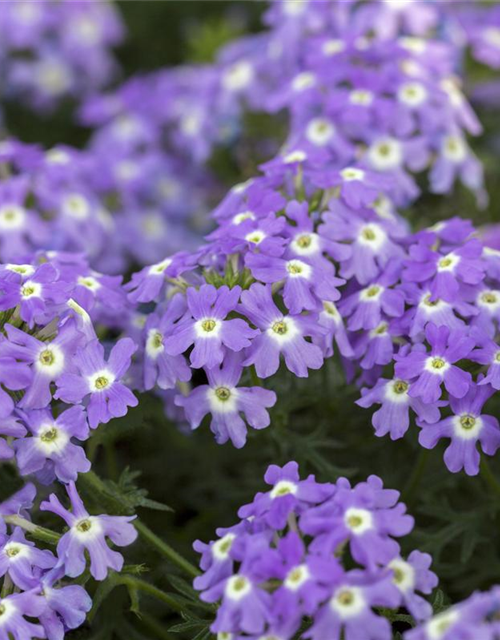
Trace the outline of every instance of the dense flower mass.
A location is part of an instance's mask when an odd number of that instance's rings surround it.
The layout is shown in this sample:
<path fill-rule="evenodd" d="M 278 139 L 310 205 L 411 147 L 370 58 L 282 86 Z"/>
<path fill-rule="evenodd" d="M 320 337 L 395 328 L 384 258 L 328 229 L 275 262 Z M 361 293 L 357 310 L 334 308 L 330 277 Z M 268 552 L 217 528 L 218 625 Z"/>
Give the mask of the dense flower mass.
<path fill-rule="evenodd" d="M 218 539 L 208 544 L 197 541 L 194 548 L 202 554 L 201 565 L 204 572 L 194 583 L 204 601 L 220 603 L 212 630 L 222 637 L 237 638 L 278 637 L 284 640 L 292 639 L 307 617 L 313 621 L 303 636 L 315 640 L 365 637 L 380 640 L 393 638 L 388 621 L 374 610 L 381 607 L 393 609 L 405 608 L 418 620 L 427 619 L 433 609 L 420 594 L 429 594 L 437 584 L 437 579 L 430 569 L 431 557 L 415 550 L 405 560 L 401 557 L 399 544 L 396 539 L 409 533 L 413 527 L 413 518 L 406 513 L 397 491 L 384 489 L 381 479 L 374 476 L 354 486 L 342 477 L 334 484 L 320 484 L 311 476 L 301 481 L 296 463 L 290 462 L 282 468 L 272 465 L 264 477 L 270 488 L 267 492 L 257 494 L 253 502 L 239 509 L 240 522 L 232 527 L 217 530 Z"/>
<path fill-rule="evenodd" d="M 9 100 L 22 100 L 33 107 L 42 110 L 51 109 L 64 98 L 79 99 L 102 87 L 109 82 L 117 66 L 110 50 L 123 39 L 124 28 L 119 14 L 110 2 L 64 2 L 59 5 L 48 0 L 40 0 L 36 2 L 21 2 L 6 3 L 0 16 L 0 37 L 2 44 L 0 59 L 0 75 L 2 86 L 6 88 L 2 98 Z"/>
<path fill-rule="evenodd" d="M 181 433 L 208 425 L 218 443 L 243 448 L 256 430 L 271 428 L 264 455 L 292 457 L 294 435 L 283 417 L 297 398 L 301 420 L 313 394 L 304 379 L 320 380 L 326 402 L 330 371 L 335 370 L 337 388 L 356 389 L 356 403 L 370 415 L 375 434 L 398 440 L 415 430 L 414 446 L 432 450 L 445 440 L 444 461 L 449 472 L 476 475 L 481 469 L 496 492 L 500 489 L 484 459 L 500 449 L 500 427 L 495 406 L 500 385 L 500 250 L 491 247 L 491 237 L 452 211 L 432 226 L 410 213 L 429 192 L 437 200 L 459 189 L 471 193 L 479 208 L 488 203 L 481 162 L 471 147 L 483 128 L 463 91 L 466 55 L 493 68 L 500 68 L 500 9 L 423 0 L 276 0 L 263 9 L 263 30 L 224 44 L 210 64 L 191 64 L 137 75 L 116 85 L 118 65 L 112 52 L 126 33 L 117 7 L 106 1 L 18 1 L 0 9 L 0 79 L 6 116 L 0 143 L 0 460 L 5 463 L 0 508 L 0 640 L 60 639 L 92 617 L 117 585 L 127 588 L 133 613 L 140 614 L 140 590 L 183 614 L 184 622 L 172 630 L 205 640 L 213 633 L 222 640 L 392 640 L 396 632 L 407 640 L 493 640 L 500 636 L 498 587 L 435 614 L 428 598 L 438 583 L 428 553 L 411 549 L 414 521 L 399 498 L 377 475 L 357 483 L 337 477 L 305 435 L 297 447 L 328 482 L 300 478 L 297 463 L 269 466 L 264 479 L 270 488 L 239 509 L 237 525 L 217 530 L 218 540 L 193 545 L 201 555 L 201 573 L 135 516 L 136 506 L 168 510 L 133 483 L 137 471 L 117 472 L 116 433 L 138 427 L 149 440 L 156 415 L 155 393 Z M 8 110 L 18 104 L 45 118 L 63 106 L 74 108 L 73 121 L 90 129 L 86 145 L 77 149 L 63 140 L 48 150 L 9 135 Z M 167 567 L 167 578 L 182 595 L 174 597 L 139 577 L 144 564 L 127 566 L 119 549 L 134 543 L 138 536 L 193 580 L 201 599 Z M 141 633 L 124 621 L 98 631 L 104 637 L 165 636 L 164 626 L 147 614 L 138 616 Z M 473 552 L 469 524 L 459 523 L 461 561 Z M 404 488 L 404 499 L 414 500 L 422 468 L 418 464 Z M 196 491 L 188 511 L 213 495 Z M 101 445 L 109 480 L 98 477 Z M 482 86 L 489 99 L 498 98 L 498 86 Z M 345 474 L 366 474 L 357 461 Z M 466 500 L 475 500 L 479 490 L 472 484 Z M 241 181 L 222 194 L 235 173 Z M 324 451 L 345 443 L 334 443 L 321 440 Z M 252 119 L 267 124 L 255 134 Z M 430 550 L 429 534 L 416 532 Z M 434 517 L 436 509 L 421 509 L 424 517 Z M 492 576 L 477 573 L 482 585 Z M 488 519 L 498 515 L 488 503 Z M 446 513 L 446 497 L 437 510 Z"/>

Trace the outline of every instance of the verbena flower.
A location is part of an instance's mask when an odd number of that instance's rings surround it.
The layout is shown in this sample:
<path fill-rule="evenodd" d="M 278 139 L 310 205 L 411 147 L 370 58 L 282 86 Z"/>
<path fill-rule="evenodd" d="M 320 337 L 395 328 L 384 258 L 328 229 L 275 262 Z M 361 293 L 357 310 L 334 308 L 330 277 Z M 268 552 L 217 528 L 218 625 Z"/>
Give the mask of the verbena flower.
<path fill-rule="evenodd" d="M 123 565 L 123 556 L 109 547 L 106 540 L 108 537 L 116 546 L 126 546 L 132 543 L 137 537 L 137 531 L 131 523 L 135 517 L 101 515 L 95 516 L 87 512 L 73 482 L 67 484 L 67 490 L 71 503 L 72 511 L 67 510 L 55 495 L 51 494 L 48 501 L 41 502 L 40 509 L 44 511 L 51 511 L 63 519 L 69 527 L 69 531 L 62 536 L 57 546 L 57 554 L 60 563 L 64 565 L 66 575 L 76 577 L 82 574 L 86 566 L 85 550 L 90 558 L 90 571 L 95 580 L 104 580 L 110 568 L 116 571 L 120 571 Z"/>

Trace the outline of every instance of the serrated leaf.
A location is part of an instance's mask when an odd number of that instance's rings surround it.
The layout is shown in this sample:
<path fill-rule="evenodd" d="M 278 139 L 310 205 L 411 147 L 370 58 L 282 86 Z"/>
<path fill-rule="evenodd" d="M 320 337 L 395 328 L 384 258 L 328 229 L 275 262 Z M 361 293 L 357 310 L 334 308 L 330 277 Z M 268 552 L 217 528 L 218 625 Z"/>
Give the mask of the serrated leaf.
<path fill-rule="evenodd" d="M 187 622 L 179 623 L 169 628 L 168 631 L 175 633 L 179 633 L 187 631 L 192 631 L 201 629 L 204 630 L 206 629 L 206 622 L 202 621 L 189 621 Z"/>
<path fill-rule="evenodd" d="M 192 601 L 199 602 L 199 595 L 197 591 L 190 585 L 186 581 L 179 577 L 174 575 L 169 575 L 168 579 L 171 584 L 177 591 L 185 596 Z"/>

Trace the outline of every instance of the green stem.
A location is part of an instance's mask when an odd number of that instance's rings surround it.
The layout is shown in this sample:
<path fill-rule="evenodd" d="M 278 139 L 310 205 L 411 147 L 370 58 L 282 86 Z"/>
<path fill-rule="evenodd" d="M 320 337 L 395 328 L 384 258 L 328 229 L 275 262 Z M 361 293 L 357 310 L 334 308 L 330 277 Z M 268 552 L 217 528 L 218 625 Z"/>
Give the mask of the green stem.
<path fill-rule="evenodd" d="M 500 495 L 500 484 L 499 482 L 491 470 L 491 468 L 483 456 L 480 464 L 480 473 L 482 478 L 488 486 L 492 489 L 494 493 Z"/>
<path fill-rule="evenodd" d="M 130 587 L 135 588 L 163 602 L 176 612 L 181 612 L 185 609 L 169 594 L 149 583 L 139 578 L 125 575 L 118 578 L 118 583 Z"/>
<path fill-rule="evenodd" d="M 422 448 L 413 469 L 409 479 L 402 493 L 402 499 L 407 503 L 411 502 L 423 476 L 429 457 L 430 453 L 428 449 Z"/>
<path fill-rule="evenodd" d="M 56 546 L 62 535 L 53 531 L 37 525 L 17 515 L 10 515 L 8 516 L 4 516 L 4 521 L 9 524 L 20 527 L 26 531 L 34 538 Z"/>
<path fill-rule="evenodd" d="M 195 577 L 200 574 L 199 570 L 169 545 L 161 539 L 142 522 L 138 519 L 135 519 L 134 525 L 140 535 L 148 544 L 156 549 L 160 554 L 164 556 L 190 576 Z"/>

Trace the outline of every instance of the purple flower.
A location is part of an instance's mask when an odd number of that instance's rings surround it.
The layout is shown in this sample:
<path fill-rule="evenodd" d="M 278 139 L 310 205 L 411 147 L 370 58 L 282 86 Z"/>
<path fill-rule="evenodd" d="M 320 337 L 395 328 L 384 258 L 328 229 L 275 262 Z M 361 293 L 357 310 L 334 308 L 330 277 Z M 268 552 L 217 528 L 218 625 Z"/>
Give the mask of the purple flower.
<path fill-rule="evenodd" d="M 439 406 L 445 403 L 440 402 L 424 403 L 421 398 L 414 398 L 408 393 L 412 384 L 400 379 L 388 380 L 382 377 L 372 389 L 362 388 L 362 397 L 355 403 L 361 407 L 368 408 L 375 404 L 382 405 L 379 409 L 373 413 L 372 420 L 376 435 L 380 437 L 389 433 L 392 440 L 402 438 L 408 429 L 410 424 L 409 409 L 413 410 L 419 418 L 429 424 L 436 423 L 440 418 Z"/>
<path fill-rule="evenodd" d="M 276 394 L 272 391 L 259 387 L 237 387 L 243 368 L 241 361 L 237 354 L 228 354 L 222 367 L 207 369 L 208 385 L 202 385 L 194 389 L 187 397 L 177 395 L 175 400 L 176 406 L 183 406 L 191 428 L 196 429 L 206 414 L 211 413 L 211 429 L 220 445 L 229 439 L 238 448 L 243 447 L 246 441 L 247 431 L 245 421 L 239 414 L 243 414 L 249 425 L 256 429 L 266 428 L 270 423 L 270 419 L 267 409 L 276 403 Z"/>
<path fill-rule="evenodd" d="M 57 553 L 59 560 L 64 566 L 66 575 L 70 577 L 76 577 L 82 574 L 86 566 L 85 550 L 90 558 L 90 571 L 95 580 L 105 580 L 109 568 L 119 572 L 123 565 L 123 556 L 109 547 L 106 540 L 108 537 L 116 546 L 126 546 L 132 543 L 137 537 L 137 531 L 130 523 L 135 517 L 99 515 L 95 516 L 88 514 L 77 492 L 74 482 L 70 482 L 66 487 L 71 503 L 72 508 L 71 512 L 64 508 L 55 494 L 51 494 L 48 501 L 41 502 L 40 509 L 44 511 L 50 511 L 61 517 L 71 529 L 60 538 L 57 547 Z"/>
<path fill-rule="evenodd" d="M 57 560 L 51 551 L 37 549 L 32 542 L 28 542 L 25 538 L 23 531 L 19 528 L 15 528 L 14 532 L 3 544 L 0 549 L 0 576 L 8 575 L 14 584 L 21 589 L 26 590 L 32 589 L 38 585 L 38 577 L 36 571 L 50 569 L 56 564 Z"/>
<path fill-rule="evenodd" d="M 0 310 L 9 310 L 19 305 L 19 314 L 22 320 L 32 328 L 36 322 L 40 320 L 48 310 L 48 306 L 52 303 L 59 303 L 63 301 L 66 293 L 67 287 L 65 283 L 57 282 L 57 271 L 50 263 L 44 263 L 34 271 L 25 279 L 20 275 L 15 279 L 4 279 L 0 283 L 0 289 L 2 293 L 0 297 Z"/>
<path fill-rule="evenodd" d="M 483 339 L 482 338 L 478 349 L 472 351 L 469 357 L 472 361 L 477 362 L 483 365 L 488 365 L 488 369 L 485 377 L 478 382 L 479 385 L 491 385 L 496 390 L 500 390 L 500 348 L 494 340 Z"/>
<path fill-rule="evenodd" d="M 46 603 L 45 609 L 39 616 L 39 620 L 45 630 L 48 640 L 60 640 L 66 630 L 76 629 L 83 624 L 92 606 L 92 600 L 83 587 L 76 585 L 71 585 L 59 587 L 54 587 L 54 583 L 63 573 L 62 569 L 57 567 L 53 570 L 48 572 L 42 579 L 42 593 Z"/>
<path fill-rule="evenodd" d="M 1 503 L 0 504 L 0 516 L 16 515 L 20 515 L 25 518 L 29 519 L 29 511 L 32 507 L 36 494 L 36 488 L 32 483 L 28 483 L 21 489 L 15 493 L 9 498 Z M 7 528 L 3 517 L 0 517 L 0 534 L 5 536 Z"/>
<path fill-rule="evenodd" d="M 428 619 L 432 614 L 432 605 L 415 593 L 418 591 L 425 594 L 430 594 L 437 585 L 438 581 L 437 577 L 429 568 L 432 562 L 432 557 L 428 554 L 416 550 L 411 552 L 406 561 L 400 557 L 396 557 L 388 564 L 388 568 L 393 572 L 393 581 L 395 585 L 401 593 L 403 598 L 403 603 L 413 617 L 418 621 Z"/>
<path fill-rule="evenodd" d="M 368 640 L 389 640 L 392 636 L 391 627 L 387 619 L 373 612 L 372 607 L 379 607 L 396 608 L 399 604 L 398 594 L 391 581 L 390 577 L 376 575 L 372 577 L 364 575 L 362 572 L 354 570 L 345 574 L 336 587 L 330 599 L 320 610 L 315 617 L 314 623 L 310 630 L 305 633 L 305 637 L 315 640 L 324 640 L 328 638 L 338 640 L 342 637 L 346 640 L 357 640 L 361 638 Z"/>
<path fill-rule="evenodd" d="M 13 358 L 0 355 L 0 379 L 0 383 L 9 389 L 15 391 L 25 390 L 30 385 L 31 379 L 31 372 L 28 366 L 22 363 L 16 362 Z M 0 387 L 0 418 L 8 418 L 14 409 L 14 403 L 11 397 L 4 389 Z M 0 343 L 0 354 L 2 353 L 4 343 Z"/>
<path fill-rule="evenodd" d="M 326 599 L 331 592 L 331 586 L 339 581 L 343 574 L 339 561 L 335 558 L 329 558 L 307 553 L 305 545 L 298 533 L 291 530 L 285 537 L 280 539 L 277 545 L 277 553 L 264 560 L 270 578 L 278 577 L 283 583 L 274 594 L 274 603 L 273 608 L 279 617 L 288 618 L 295 618 L 300 611 L 309 616 L 316 611 L 319 604 Z"/>
<path fill-rule="evenodd" d="M 169 389 L 174 388 L 177 381 L 186 382 L 191 379 L 191 371 L 183 355 L 172 356 L 166 353 L 164 342 L 166 337 L 170 335 L 177 321 L 186 310 L 185 297 L 181 294 L 177 294 L 170 300 L 166 311 L 163 315 L 155 314 L 150 314 L 146 322 L 145 329 L 144 372 L 144 387 L 147 391 L 156 385 L 162 389 Z"/>
<path fill-rule="evenodd" d="M 43 626 L 27 621 L 24 617 L 37 618 L 43 611 L 46 605 L 44 599 L 34 591 L 27 591 L 23 593 L 13 594 L 0 599 L 0 640 L 10 640 L 11 637 L 15 640 L 31 640 L 34 638 L 46 638 Z"/>
<path fill-rule="evenodd" d="M 26 391 L 18 406 L 24 409 L 38 409 L 46 407 L 52 400 L 51 383 L 58 380 L 67 371 L 72 369 L 72 356 L 82 341 L 83 336 L 76 330 L 74 321 L 69 319 L 60 329 L 56 337 L 50 342 L 40 340 L 10 325 L 6 325 L 8 340 L 0 344 L 0 352 L 30 365 L 32 374 L 30 383 L 25 386 Z"/>
<path fill-rule="evenodd" d="M 269 594 L 258 587 L 251 577 L 240 571 L 240 572 L 229 577 L 202 593 L 200 597 L 203 601 L 210 602 L 222 601 L 217 611 L 217 618 L 210 628 L 214 632 L 224 632 L 238 628 L 248 633 L 260 633 L 264 630 L 266 622 L 271 618 L 270 608 L 271 598 Z"/>
<path fill-rule="evenodd" d="M 443 255 L 432 250 L 427 244 L 431 242 L 431 237 L 425 241 L 411 246 L 409 251 L 410 259 L 406 264 L 404 278 L 409 281 L 416 282 L 423 282 L 430 281 L 429 288 L 432 295 L 432 300 L 440 299 L 450 302 L 454 302 L 458 295 L 461 283 L 473 285 L 479 284 L 484 278 L 485 266 L 481 260 L 482 250 L 482 244 L 476 239 L 470 240 L 458 248 Z"/>
<path fill-rule="evenodd" d="M 304 310 L 317 311 L 319 301 L 325 299 L 335 301 L 341 298 L 337 288 L 344 284 L 344 280 L 335 277 L 333 265 L 326 260 L 312 262 L 306 259 L 293 258 L 288 260 L 259 254 L 252 254 L 247 257 L 246 263 L 255 278 L 267 284 L 274 284 L 284 280 L 283 296 L 284 302 L 291 313 L 297 314 Z"/>
<path fill-rule="evenodd" d="M 480 456 L 476 446 L 479 441 L 483 451 L 488 455 L 494 455 L 500 446 L 500 429 L 498 421 L 494 416 L 482 414 L 482 407 L 495 391 L 491 387 L 471 385 L 466 395 L 460 399 L 450 396 L 450 406 L 454 415 L 446 418 L 438 423 L 430 425 L 422 423 L 419 441 L 422 446 L 429 449 L 434 448 L 439 440 L 448 437 L 451 441 L 444 454 L 445 463 L 450 471 L 457 472 L 464 468 L 467 475 L 476 475 L 479 471 Z"/>
<path fill-rule="evenodd" d="M 273 486 L 271 491 L 257 494 L 253 502 L 240 508 L 238 515 L 242 518 L 248 518 L 252 516 L 264 517 L 266 522 L 275 530 L 284 527 L 290 514 L 299 514 L 309 506 L 321 503 L 335 491 L 331 485 L 317 483 L 312 475 L 305 480 L 300 480 L 297 462 L 289 462 L 282 468 L 275 465 L 270 465 L 264 477 L 266 483 Z"/>
<path fill-rule="evenodd" d="M 425 336 L 431 347 L 430 353 L 417 348 L 408 354 L 401 356 L 396 356 L 395 372 L 397 376 L 412 383 L 409 392 L 410 397 L 420 397 L 424 403 L 429 404 L 436 402 L 441 397 L 441 384 L 444 383 L 447 391 L 457 398 L 462 398 L 467 392 L 472 379 L 469 373 L 452 364 L 462 359 L 468 357 L 474 345 L 474 340 L 468 337 L 460 330 L 450 331 L 446 326 L 438 327 L 430 322 L 425 328 Z"/>
<path fill-rule="evenodd" d="M 459 638 L 470 639 L 492 639 L 497 636 L 498 624 L 495 620 L 496 615 L 500 608 L 500 593 L 498 587 L 494 587 L 490 592 L 482 593 L 474 593 L 470 598 L 439 613 L 414 629 L 407 631 L 404 635 L 404 640 L 455 640 Z"/>
<path fill-rule="evenodd" d="M 135 407 L 138 403 L 137 399 L 133 394 L 121 381 L 130 366 L 131 358 L 136 349 L 134 342 L 129 338 L 125 338 L 118 341 L 111 352 L 107 363 L 104 358 L 104 349 L 98 340 L 91 341 L 85 348 L 79 348 L 73 358 L 73 362 L 79 373 L 63 373 L 57 381 L 57 390 L 54 397 L 68 403 L 77 404 L 88 398 L 87 409 L 90 427 L 95 428 L 101 423 L 106 423 L 113 418 L 125 416 L 129 407 Z"/>
<path fill-rule="evenodd" d="M 226 350 L 238 352 L 251 345 L 251 339 L 259 333 L 255 330 L 251 329 L 243 319 L 239 318 L 226 320 L 227 315 L 235 309 L 238 303 L 241 291 L 239 286 L 229 289 L 226 285 L 218 289 L 211 285 L 202 285 L 199 290 L 190 287 L 187 292 L 187 303 L 190 317 L 186 317 L 179 322 L 165 341 L 165 350 L 169 355 L 176 356 L 185 352 L 190 346 L 195 344 L 190 356 L 190 362 L 195 369 L 203 367 L 212 368 L 222 364 Z"/>
<path fill-rule="evenodd" d="M 337 490 L 332 499 L 317 507 L 308 510 L 301 519 L 300 526 L 305 533 L 316 536 L 311 548 L 325 554 L 334 553 L 349 540 L 351 555 L 356 561 L 367 568 L 372 569 L 381 564 L 384 565 L 399 553 L 399 544 L 392 538 L 405 535 L 413 529 L 414 519 L 407 514 L 405 505 L 397 502 L 400 494 L 396 491 L 384 489 L 381 479 L 371 475 L 367 482 L 361 483 L 352 489 L 348 481 L 342 478 L 337 484 Z"/>
<path fill-rule="evenodd" d="M 323 363 L 323 356 L 319 347 L 307 341 L 305 336 L 317 336 L 323 333 L 322 328 L 314 321 L 313 316 L 284 315 L 273 302 L 271 287 L 255 283 L 246 291 L 242 292 L 241 299 L 240 312 L 244 314 L 262 331 L 253 341 L 247 353 L 246 365 L 254 364 L 259 377 L 266 378 L 276 373 L 279 367 L 281 354 L 283 355 L 287 368 L 299 377 L 308 377 L 308 369 L 319 369 Z"/>
<path fill-rule="evenodd" d="M 39 480 L 46 484 L 51 483 L 56 477 L 62 482 L 66 483 L 77 478 L 78 473 L 85 473 L 90 470 L 91 465 L 87 459 L 83 448 L 73 443 L 71 439 L 87 440 L 89 432 L 85 412 L 82 406 L 75 406 L 63 412 L 55 420 L 48 410 L 31 411 L 23 415 L 23 420 L 33 437 L 18 439 L 14 444 L 19 471 L 23 475 L 36 473 Z"/>
<path fill-rule="evenodd" d="M 403 315 L 405 299 L 403 292 L 397 289 L 391 289 L 390 285 L 395 283 L 396 279 L 392 274 L 388 277 L 382 277 L 359 291 L 343 299 L 338 308 L 344 318 L 349 317 L 347 326 L 350 331 L 356 331 L 362 329 L 368 330 L 375 329 L 386 317 L 399 317 Z"/>

